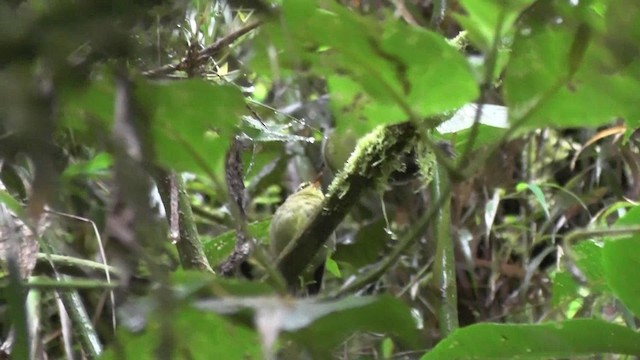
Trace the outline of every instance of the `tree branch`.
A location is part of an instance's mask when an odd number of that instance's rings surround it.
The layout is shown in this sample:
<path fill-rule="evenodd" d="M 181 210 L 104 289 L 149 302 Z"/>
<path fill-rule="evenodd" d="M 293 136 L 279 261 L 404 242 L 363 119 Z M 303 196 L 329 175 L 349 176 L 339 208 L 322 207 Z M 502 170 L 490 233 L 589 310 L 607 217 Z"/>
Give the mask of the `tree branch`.
<path fill-rule="evenodd" d="M 213 272 L 213 271 L 206 257 L 197 232 L 196 226 L 191 209 L 191 205 L 189 199 L 184 183 L 179 175 L 159 169 L 156 181 L 158 189 L 165 207 L 165 211 L 168 215 L 177 210 L 178 218 L 178 227 L 179 237 L 176 244 L 182 266 L 185 269 L 195 269 L 207 272 Z M 172 209 L 170 196 L 172 185 L 172 178 L 175 180 L 173 185 L 177 187 L 178 196 L 177 209 Z"/>
<path fill-rule="evenodd" d="M 262 21 L 256 21 L 231 33 L 220 39 L 219 39 L 213 44 L 199 51 L 196 57 L 196 62 L 199 63 L 217 54 L 221 50 L 225 48 L 242 36 L 261 25 Z M 143 76 L 151 78 L 159 78 L 170 74 L 176 71 L 186 69 L 187 66 L 191 59 L 187 57 L 183 57 L 179 62 L 162 66 L 154 69 L 143 72 Z"/>

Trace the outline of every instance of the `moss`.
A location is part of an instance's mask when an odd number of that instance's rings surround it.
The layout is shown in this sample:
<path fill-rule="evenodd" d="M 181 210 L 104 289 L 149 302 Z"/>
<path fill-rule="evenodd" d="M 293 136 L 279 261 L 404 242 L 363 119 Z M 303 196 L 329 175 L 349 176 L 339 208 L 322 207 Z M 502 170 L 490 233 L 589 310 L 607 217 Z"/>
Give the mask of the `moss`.
<path fill-rule="evenodd" d="M 433 178 L 434 168 L 437 164 L 435 155 L 434 151 L 427 146 L 423 141 L 419 141 L 416 147 L 417 162 L 419 167 L 419 174 L 423 187 L 430 183 Z"/>
<path fill-rule="evenodd" d="M 465 50 L 469 43 L 467 36 L 467 31 L 461 31 L 457 36 L 452 39 L 448 39 L 447 42 L 452 46 L 459 50 Z"/>
<path fill-rule="evenodd" d="M 355 175 L 361 177 L 373 180 L 375 189 L 381 191 L 385 187 L 392 172 L 399 170 L 400 172 L 405 165 L 402 160 L 402 155 L 411 150 L 415 143 L 414 139 L 407 141 L 403 148 L 399 151 L 391 149 L 400 143 L 398 137 L 403 133 L 395 126 L 378 126 L 373 130 L 358 141 L 354 150 L 345 165 L 342 171 L 337 174 L 334 180 L 330 185 L 328 191 L 329 196 L 335 193 L 340 198 L 349 191 L 350 183 L 348 178 Z"/>
<path fill-rule="evenodd" d="M 428 185 L 433 179 L 434 169 L 437 164 L 437 161 L 435 153 L 428 144 L 427 139 L 430 135 L 431 131 L 432 130 L 423 125 L 418 132 L 418 138 L 416 146 L 416 156 L 419 169 L 419 175 L 423 186 Z M 441 117 L 433 117 L 437 121 L 441 122 L 448 118 L 445 114 Z"/>

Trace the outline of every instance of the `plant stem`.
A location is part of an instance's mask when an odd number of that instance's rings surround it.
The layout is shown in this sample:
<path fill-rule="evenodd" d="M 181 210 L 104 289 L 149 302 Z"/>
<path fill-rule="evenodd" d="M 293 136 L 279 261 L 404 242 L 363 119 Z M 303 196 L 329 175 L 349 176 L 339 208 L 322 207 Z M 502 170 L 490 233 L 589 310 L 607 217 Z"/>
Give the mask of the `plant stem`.
<path fill-rule="evenodd" d="M 58 292 L 65 306 L 65 309 L 73 321 L 75 332 L 79 336 L 82 347 L 86 354 L 87 358 L 92 359 L 98 358 L 103 351 L 102 345 L 89 316 L 86 311 L 85 307 L 79 294 L 76 290 L 71 291 L 67 290 L 63 290 Z M 55 282 L 59 285 L 67 283 L 69 279 L 69 276 L 56 274 L 56 278 Z M 110 286 L 114 284 L 109 284 L 103 283 L 103 285 Z"/>
<path fill-rule="evenodd" d="M 195 269 L 208 272 L 213 272 L 213 271 L 207 259 L 198 235 L 188 195 L 185 188 L 184 182 L 179 174 L 169 173 L 163 170 L 159 170 L 157 178 L 158 189 L 165 207 L 167 218 L 171 218 L 170 213 L 177 211 L 179 237 L 176 242 L 176 247 L 178 251 L 181 263 L 184 269 Z M 176 186 L 178 195 L 177 209 L 173 209 L 171 198 L 171 188 Z"/>
<path fill-rule="evenodd" d="M 122 275 L 119 269 L 115 267 L 84 259 L 61 255 L 41 253 L 38 253 L 37 258 L 38 263 L 43 263 L 48 264 L 51 262 L 56 265 L 77 268 L 86 268 L 102 272 L 107 271 L 114 275 L 118 276 Z"/>
<path fill-rule="evenodd" d="M 434 178 L 431 185 L 432 198 L 443 204 L 437 208 L 435 225 L 436 253 L 435 251 L 433 286 L 437 295 L 436 298 L 438 302 L 436 306 L 440 329 L 442 337 L 445 337 L 458 328 L 457 295 L 455 263 L 454 253 L 450 225 L 450 210 L 451 196 L 449 179 L 446 173 L 440 166 L 434 168 Z"/>
<path fill-rule="evenodd" d="M 64 281 L 54 279 L 38 278 L 32 278 L 23 286 L 28 288 L 68 290 L 71 289 L 112 289 L 116 288 L 120 285 L 119 282 L 112 281 L 111 283 L 99 280 L 92 280 L 72 278 L 66 275 L 61 275 L 64 276 Z"/>

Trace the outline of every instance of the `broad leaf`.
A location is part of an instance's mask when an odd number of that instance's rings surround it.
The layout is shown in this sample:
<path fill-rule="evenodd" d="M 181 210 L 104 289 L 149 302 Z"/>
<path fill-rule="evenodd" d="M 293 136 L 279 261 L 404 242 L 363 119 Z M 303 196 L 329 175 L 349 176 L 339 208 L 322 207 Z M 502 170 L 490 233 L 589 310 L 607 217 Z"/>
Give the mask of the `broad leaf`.
<path fill-rule="evenodd" d="M 348 336 L 357 331 L 371 331 L 387 333 L 396 337 L 407 345 L 414 346 L 417 334 L 415 324 L 408 309 L 400 300 L 387 296 L 379 297 L 351 297 L 335 301 L 323 301 L 312 299 L 293 300 L 274 297 L 242 298 L 225 298 L 201 301 L 196 304 L 199 309 L 211 311 L 221 314 L 231 315 L 243 313 L 248 310 L 253 313 L 254 321 L 265 343 L 268 348 L 278 335 L 284 332 L 306 347 L 309 352 L 322 358 L 328 356 L 335 347 Z"/>
<path fill-rule="evenodd" d="M 241 325 L 237 325 L 213 313 L 199 311 L 182 306 L 171 315 L 171 338 L 175 343 L 169 345 L 162 342 L 168 339 L 163 336 L 163 330 L 157 320 L 151 322 L 143 332 L 136 334 L 122 328 L 118 333 L 119 346 L 110 349 L 100 358 L 105 359 L 158 359 L 158 350 L 173 359 L 195 360 L 200 359 L 262 359 L 257 333 Z M 173 354 L 165 354 L 169 350 L 173 351 Z"/>
<path fill-rule="evenodd" d="M 236 231 L 228 231 L 213 238 L 204 236 L 202 238 L 203 248 L 206 256 L 210 264 L 215 267 L 227 258 L 232 252 L 234 248 L 236 240 Z M 249 224 L 249 230 L 252 236 L 257 239 L 259 243 L 269 243 L 268 233 L 270 224 L 270 219 Z"/>
<path fill-rule="evenodd" d="M 477 96 L 478 91 L 469 66 L 463 56 L 440 36 L 425 30 L 399 23 L 396 19 L 381 22 L 365 17 L 359 16 L 343 7 L 324 2 L 289 0 L 283 4 L 283 22 L 266 27 L 269 39 L 264 42 L 273 44 L 271 48 L 280 49 L 276 56 L 267 56 L 269 47 L 263 43 L 265 56 L 280 67 L 300 69 L 301 64 L 320 75 L 329 75 L 329 88 L 338 129 L 350 128 L 360 135 L 372 130 L 375 126 L 403 121 L 413 115 L 424 118 L 459 107 Z M 266 69 L 265 63 L 257 66 Z"/>
<path fill-rule="evenodd" d="M 606 239 L 602 253 L 602 259 L 605 279 L 615 295 L 619 298 L 626 307 L 638 317 L 640 314 L 640 283 L 636 281 L 631 281 L 631 278 L 640 267 L 640 235 L 635 235 L 620 239 Z M 640 223 L 640 207 L 637 206 L 631 210 L 623 217 L 616 222 L 616 225 L 636 225 Z"/>
<path fill-rule="evenodd" d="M 149 109 L 153 114 L 153 133 L 157 158 L 160 163 L 177 171 L 186 171 L 201 174 L 219 173 L 229 142 L 245 108 L 244 98 L 236 87 L 215 85 L 201 80 L 189 80 L 185 81 L 157 84 L 150 84 L 141 88 L 137 93 L 149 103 Z"/>
<path fill-rule="evenodd" d="M 521 11 L 534 2 L 533 0 L 504 1 L 494 0 L 464 0 L 460 2 L 466 11 L 466 15 L 458 15 L 456 17 L 467 31 L 470 39 L 473 43 L 483 50 L 489 52 L 496 37 L 496 31 L 500 31 L 497 37 L 501 41 L 508 31 L 512 31 L 513 25 L 517 19 Z"/>
<path fill-rule="evenodd" d="M 571 358 L 608 353 L 636 355 L 640 352 L 640 335 L 629 328 L 599 320 L 583 319 L 532 325 L 498 324 L 478 324 L 459 329 L 422 357 L 422 360 L 439 359 L 511 359 L 516 358 L 527 359 Z"/>

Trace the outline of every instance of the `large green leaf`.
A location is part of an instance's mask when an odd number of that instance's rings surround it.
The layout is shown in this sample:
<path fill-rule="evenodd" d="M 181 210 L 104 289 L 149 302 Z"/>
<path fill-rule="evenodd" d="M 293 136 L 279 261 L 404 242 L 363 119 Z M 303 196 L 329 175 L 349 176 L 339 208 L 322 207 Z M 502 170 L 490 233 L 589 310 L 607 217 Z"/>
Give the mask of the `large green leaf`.
<path fill-rule="evenodd" d="M 186 171 L 201 174 L 208 172 L 221 173 L 223 157 L 235 128 L 239 123 L 240 115 L 245 109 L 244 99 L 240 91 L 232 86 L 215 85 L 203 80 L 187 80 L 178 82 L 158 83 L 151 83 L 141 80 L 136 91 L 137 98 L 153 116 L 152 131 L 157 159 L 162 164 L 177 171 Z M 82 133 L 108 130 L 113 119 L 114 99 L 115 91 L 111 79 L 105 79 L 93 82 L 85 91 L 64 93 L 63 125 Z"/>
<path fill-rule="evenodd" d="M 603 256 L 603 249 L 602 245 L 594 240 L 587 240 L 575 245 L 572 249 L 576 257 L 575 259 L 576 263 L 587 279 L 591 288 L 597 291 L 603 291 L 610 292 L 605 276 L 602 258 Z"/>
<path fill-rule="evenodd" d="M 244 98 L 236 87 L 215 85 L 202 80 L 186 80 L 177 82 L 149 84 L 138 91 L 138 95 L 147 101 L 148 107 L 153 113 L 153 133 L 156 155 L 160 163 L 174 170 L 203 174 L 208 172 L 221 173 L 224 155 L 235 128 L 239 123 L 241 113 L 245 110 Z"/>
<path fill-rule="evenodd" d="M 267 296 L 274 293 L 266 283 L 220 278 L 213 274 L 196 271 L 178 271 L 171 274 L 172 289 L 176 305 L 170 316 L 170 330 L 174 343 L 163 351 L 171 349 L 175 351 L 172 358 L 181 359 L 261 359 L 260 340 L 255 331 L 251 330 L 252 317 L 244 313 L 228 318 L 210 312 L 193 309 L 192 302 L 194 298 L 230 296 L 246 297 Z M 119 346 L 114 346 L 106 352 L 103 359 L 156 359 L 163 337 L 162 327 L 166 313 L 157 300 L 157 294 L 131 300 L 120 308 L 120 328 L 117 335 Z"/>
<path fill-rule="evenodd" d="M 636 235 L 625 238 L 619 239 L 606 239 L 602 253 L 602 260 L 605 279 L 615 295 L 620 299 L 625 306 L 637 316 L 640 316 L 640 282 L 634 280 L 633 275 L 640 267 L 640 236 Z M 615 223 L 620 226 L 640 224 L 640 206 L 636 206 Z"/>
<path fill-rule="evenodd" d="M 232 315 L 246 313 L 247 310 L 253 313 L 254 321 L 264 339 L 274 337 L 283 332 L 297 341 L 318 358 L 327 358 L 338 344 L 355 331 L 372 331 L 386 333 L 394 336 L 409 346 L 415 346 L 417 338 L 416 326 L 406 305 L 399 300 L 389 296 L 378 297 L 353 297 L 332 301 L 312 299 L 286 299 L 274 297 L 234 298 L 229 297 L 225 298 L 200 301 L 197 305 L 199 309 L 211 311 L 221 314 Z"/>
<path fill-rule="evenodd" d="M 108 349 L 101 359 L 158 359 L 158 351 L 165 351 L 169 349 L 174 351 L 172 358 L 190 360 L 203 359 L 261 359 L 260 343 L 257 334 L 253 331 L 243 326 L 237 325 L 213 313 L 200 311 L 183 306 L 171 316 L 171 339 L 176 343 L 163 347 L 161 341 L 166 340 L 163 336 L 163 330 L 157 320 L 151 321 L 147 326 L 144 332 L 134 334 L 123 328 L 118 333 L 119 346 Z"/>
<path fill-rule="evenodd" d="M 426 117 L 459 107 L 475 98 L 478 94 L 478 88 L 466 59 L 440 35 L 415 27 L 411 27 L 394 19 L 386 24 L 381 43 L 378 56 L 385 58 L 394 68 L 394 74 L 403 91 L 399 94 L 419 117 Z"/>
<path fill-rule="evenodd" d="M 388 236 L 385 230 L 386 223 L 383 218 L 364 226 L 359 229 L 352 244 L 338 244 L 334 254 L 333 259 L 339 262 L 348 264 L 356 269 L 375 263 L 379 259 L 385 248 Z"/>
<path fill-rule="evenodd" d="M 478 324 L 459 329 L 422 357 L 422 360 L 439 359 L 533 359 L 572 358 L 597 354 L 611 353 L 635 355 L 640 354 L 640 334 L 628 328 L 599 320 L 585 319 L 579 319 L 532 325 L 498 324 Z"/>
<path fill-rule="evenodd" d="M 113 121 L 114 102 L 115 90 L 113 81 L 109 76 L 105 76 L 92 82 L 86 88 L 76 89 L 64 89 L 61 93 L 62 112 L 61 117 L 61 126 L 74 130 L 74 133 L 88 133 L 92 131 L 98 131 L 109 128 Z M 100 129 L 96 129 L 95 124 L 99 124 Z"/>
<path fill-rule="evenodd" d="M 496 31 L 500 31 L 497 38 L 501 40 L 505 36 L 507 32 L 513 30 L 513 25 L 521 11 L 535 1 L 531 0 L 503 1 L 495 0 L 462 0 L 460 2 L 466 11 L 466 15 L 458 15 L 456 18 L 468 32 L 468 36 L 474 45 L 485 51 L 489 51 L 494 41 Z"/>
<path fill-rule="evenodd" d="M 640 237 L 636 237 L 630 238 L 606 241 L 603 251 L 603 265 L 608 285 L 627 308 L 637 316 L 640 316 L 640 282 L 633 280 L 633 274 L 640 269 Z"/>
<path fill-rule="evenodd" d="M 623 67 L 629 64 L 633 59 L 637 59 L 640 52 L 640 2 L 629 0 L 615 0 L 608 3 L 605 19 L 606 23 L 605 27 L 607 30 L 602 40 L 603 44 L 608 50 L 612 61 L 608 65 L 614 67 Z"/>
<path fill-rule="evenodd" d="M 327 78 L 328 85 L 332 100 L 330 104 L 333 112 L 337 120 L 339 132 L 351 131 L 356 135 L 360 135 L 365 134 L 371 130 L 371 125 L 375 123 L 390 123 L 399 122 L 406 118 L 406 114 L 397 106 L 383 102 L 376 101 L 369 96 L 356 81 L 345 75 L 332 75 Z"/>
<path fill-rule="evenodd" d="M 588 21 L 588 16 L 597 17 L 589 8 L 564 6 L 563 21 L 552 26 L 544 24 L 529 28 L 523 28 L 515 37 L 511 59 L 507 67 L 504 81 L 505 99 L 510 109 L 512 124 L 523 120 L 526 127 L 533 128 L 550 126 L 559 127 L 601 126 L 619 117 L 635 122 L 640 114 L 636 106 L 631 105 L 640 100 L 640 83 L 638 79 L 640 64 L 637 60 L 628 61 L 617 69 L 607 62 L 610 39 L 616 39 L 618 35 L 606 32 L 602 34 L 594 24 L 600 21 Z"/>
<path fill-rule="evenodd" d="M 555 272 L 552 279 L 552 295 L 551 304 L 556 307 L 566 308 L 570 301 L 579 298 L 579 288 L 572 276 L 567 271 Z"/>
<path fill-rule="evenodd" d="M 263 58 L 257 62 L 258 67 L 272 70 L 274 62 L 283 67 L 310 70 L 323 75 L 329 75 L 329 88 L 332 98 L 332 104 L 339 129 L 350 128 L 358 134 L 364 134 L 380 124 L 387 124 L 406 120 L 410 113 L 423 118 L 459 107 L 477 96 L 478 91 L 469 66 L 463 56 L 441 36 L 416 27 L 411 27 L 396 20 L 382 21 L 357 15 L 341 6 L 325 2 L 289 0 L 284 2 L 282 23 L 267 27 L 268 43 L 280 50 L 275 57 L 267 55 L 269 47 L 263 44 L 263 48 L 272 64 L 268 69 Z"/>
<path fill-rule="evenodd" d="M 291 336 L 299 342 L 303 344 L 313 353 L 318 355 L 327 354 L 353 333 L 360 331 L 370 331 L 392 335 L 406 346 L 416 347 L 417 334 L 416 325 L 407 306 L 399 300 L 387 295 L 373 298 L 353 297 L 340 300 L 334 304 L 336 308 L 329 314 L 319 318 L 310 326 L 302 328 Z M 316 313 L 321 307 L 317 309 L 309 309 L 311 313 Z"/>

